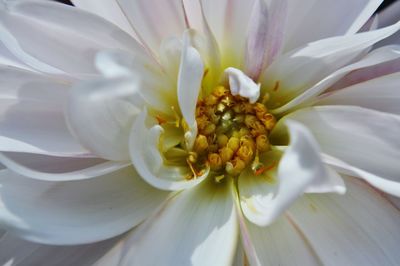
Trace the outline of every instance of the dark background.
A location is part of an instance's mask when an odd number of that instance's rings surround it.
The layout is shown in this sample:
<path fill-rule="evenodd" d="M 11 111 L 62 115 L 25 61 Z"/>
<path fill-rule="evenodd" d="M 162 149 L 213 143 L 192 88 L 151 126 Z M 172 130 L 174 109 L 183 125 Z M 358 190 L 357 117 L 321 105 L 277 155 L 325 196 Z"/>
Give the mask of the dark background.
<path fill-rule="evenodd" d="M 394 2 L 399 1 L 397 0 L 385 0 L 381 6 L 380 7 L 378 11 L 379 11 L 385 8 Z M 68 4 L 72 5 L 71 4 L 71 2 L 67 0 L 56 0 L 56 1 Z M 348 0 L 350 1 L 352 0 Z"/>

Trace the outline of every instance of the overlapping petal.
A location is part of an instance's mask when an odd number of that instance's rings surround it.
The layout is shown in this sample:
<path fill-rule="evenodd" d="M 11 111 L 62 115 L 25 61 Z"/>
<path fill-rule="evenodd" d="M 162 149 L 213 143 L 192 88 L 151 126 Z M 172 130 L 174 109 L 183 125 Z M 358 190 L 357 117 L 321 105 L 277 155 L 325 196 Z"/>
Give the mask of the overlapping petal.
<path fill-rule="evenodd" d="M 341 196 L 330 194 L 307 195 L 297 203 L 287 212 L 293 223 L 304 236 L 324 265 L 382 265 L 398 265 L 400 258 L 397 248 L 400 240 L 400 230 L 398 224 L 400 217 L 399 209 L 395 207 L 370 186 L 359 180 L 352 178 L 346 178 L 346 184 L 348 191 L 345 195 Z"/>
<path fill-rule="evenodd" d="M 288 120 L 287 125 L 290 132 L 291 141 L 289 146 L 280 159 L 278 168 L 266 174 L 273 176 L 267 179 L 263 176 L 254 176 L 250 170 L 246 171 L 239 177 L 238 186 L 241 204 L 243 212 L 250 221 L 258 225 L 263 226 L 269 225 L 277 218 L 306 191 L 315 193 L 328 192 L 336 192 L 341 194 L 345 192 L 345 188 L 342 179 L 334 172 L 329 170 L 324 166 L 320 157 L 318 147 L 310 131 L 302 125 Z M 276 163 L 276 158 L 272 156 L 264 158 L 263 162 L 271 164 Z"/>
<path fill-rule="evenodd" d="M 66 245 L 90 243 L 110 238 L 123 233 L 134 227 L 150 215 L 167 197 L 168 193 L 160 191 L 150 186 L 143 181 L 132 168 L 126 168 L 116 172 L 93 179 L 82 181 L 58 182 L 42 181 L 26 178 L 7 170 L 1 170 L 0 175 L 1 186 L 0 191 L 0 223 L 7 231 L 27 240 L 41 243 L 57 245 Z"/>
<path fill-rule="evenodd" d="M 237 215 L 232 195 L 233 185 L 230 180 L 222 184 L 216 185 L 211 181 L 182 192 L 170 200 L 159 212 L 137 228 L 121 243 L 105 256 L 101 262 L 105 265 L 157 265 L 161 264 L 172 265 L 230 265 L 234 259 L 238 237 L 238 230 Z M 149 250 L 157 250 L 157 256 L 149 255 Z"/>
<path fill-rule="evenodd" d="M 144 53 L 143 48 L 130 36 L 114 25 L 99 17 L 72 7 L 48 1 L 22 0 L 24 1 L 3 1 L 0 7 L 0 40 L 16 57 L 31 67 L 43 72 L 55 74 L 70 75 L 82 78 L 98 75 L 94 65 L 94 57 L 97 52 L 103 49 L 120 49 L 132 53 Z"/>
<path fill-rule="evenodd" d="M 382 190 L 395 195 L 400 195 L 399 165 L 396 160 L 400 155 L 400 149 L 398 139 L 398 132 L 400 132 L 400 117 L 396 115 L 376 111 L 354 106 L 318 106 L 297 111 L 289 115 L 288 118 L 295 120 L 304 124 L 313 132 L 315 137 L 323 152 L 344 162 L 344 164 L 337 162 L 334 165 L 347 169 L 353 174 L 365 179 Z M 277 131 L 281 125 L 278 125 Z"/>
<path fill-rule="evenodd" d="M 59 156 L 80 157 L 85 157 L 90 156 L 89 151 L 82 147 L 69 131 L 63 114 L 70 85 L 65 81 L 57 79 L 52 79 L 36 73 L 9 67 L 0 67 L 0 145 L 0 151 L 19 152 L 35 153 Z"/>

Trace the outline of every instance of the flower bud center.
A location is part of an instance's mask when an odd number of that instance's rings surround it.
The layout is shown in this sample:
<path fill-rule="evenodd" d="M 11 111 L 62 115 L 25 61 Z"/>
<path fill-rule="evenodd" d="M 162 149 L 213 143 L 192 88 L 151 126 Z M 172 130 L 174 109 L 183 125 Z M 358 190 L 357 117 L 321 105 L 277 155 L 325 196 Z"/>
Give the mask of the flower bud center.
<path fill-rule="evenodd" d="M 249 103 L 248 99 L 240 96 L 233 96 L 228 88 L 221 86 L 217 86 L 212 93 L 198 101 L 196 107 L 196 119 L 198 130 L 198 134 L 193 148 L 193 152 L 196 156 L 192 156 L 188 162 L 195 165 L 201 165 L 208 164 L 210 168 L 218 178 L 218 183 L 224 175 L 237 176 L 248 167 L 251 167 L 255 174 L 261 174 L 263 171 L 263 165 L 259 161 L 259 154 L 270 150 L 269 135 L 276 123 L 275 117 L 271 114 L 263 103 L 257 102 L 253 104 Z"/>

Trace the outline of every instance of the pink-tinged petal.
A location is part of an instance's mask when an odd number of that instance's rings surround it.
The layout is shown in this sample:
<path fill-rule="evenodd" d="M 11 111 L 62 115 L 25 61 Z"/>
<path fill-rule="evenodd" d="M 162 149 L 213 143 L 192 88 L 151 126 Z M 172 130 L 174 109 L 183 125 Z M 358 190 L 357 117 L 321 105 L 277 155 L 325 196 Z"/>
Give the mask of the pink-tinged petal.
<path fill-rule="evenodd" d="M 333 91 L 348 87 L 350 86 L 387 75 L 397 72 L 400 72 L 400 46 L 386 46 L 381 48 L 374 51 L 375 54 L 378 51 L 384 51 L 386 48 L 390 53 L 390 50 L 398 54 L 393 54 L 393 57 L 388 60 L 383 61 L 371 66 L 367 66 L 363 68 L 352 71 L 336 83 L 330 88 L 330 91 Z"/>
<path fill-rule="evenodd" d="M 359 33 L 355 35 L 334 37 L 310 43 L 303 47 L 294 51 L 285 54 L 279 57 L 263 74 L 260 79 L 264 92 L 268 92 L 270 95 L 271 108 L 276 108 L 281 106 L 303 93 L 316 84 L 333 73 L 349 64 L 362 55 L 365 50 L 380 40 L 391 35 L 400 29 L 400 23 L 392 26 L 374 31 Z"/>
<path fill-rule="evenodd" d="M 400 146 L 398 140 L 398 134 L 400 131 L 400 116 L 354 106 L 318 106 L 297 111 L 287 116 L 288 119 L 294 120 L 302 123 L 308 127 L 313 133 L 323 152 L 344 162 L 344 169 L 355 175 L 365 179 L 373 185 L 386 192 L 396 195 L 400 195 L 400 186 L 398 157 L 400 159 Z M 278 130 L 283 124 L 279 125 L 275 128 Z"/>
<path fill-rule="evenodd" d="M 348 84 L 360 82 L 364 79 L 371 79 L 375 76 L 390 74 L 391 71 L 395 72 L 397 67 L 397 63 L 400 59 L 400 49 L 396 46 L 387 46 L 372 51 L 363 58 L 356 62 L 340 69 L 331 74 L 284 105 L 272 111 L 276 114 L 281 114 L 298 109 L 304 106 L 310 105 L 317 101 L 319 95 L 325 91 L 332 91 L 337 90 Z"/>
<path fill-rule="evenodd" d="M 173 191 L 187 189 L 196 186 L 208 176 L 209 169 L 206 169 L 202 175 L 192 179 L 193 180 L 187 180 L 188 176 L 192 175 L 192 173 L 186 164 L 185 159 L 181 160 L 185 163 L 181 166 L 172 166 L 164 165 L 164 159 L 161 154 L 162 150 L 160 146 L 160 137 L 165 137 L 168 133 L 160 126 L 148 115 L 146 110 L 143 110 L 138 116 L 132 128 L 129 142 L 130 156 L 133 164 L 144 180 L 154 187 L 164 190 L 169 190 Z M 154 125 L 149 128 L 146 126 L 151 123 Z M 183 130 L 180 135 L 183 136 Z M 174 146 L 180 142 L 178 141 Z"/>
<path fill-rule="evenodd" d="M 238 227 L 236 211 L 232 196 L 233 185 L 230 180 L 217 186 L 211 179 L 210 182 L 204 182 L 200 186 L 181 192 L 173 198 L 157 213 L 137 228 L 123 241 L 100 261 L 98 265 L 113 265 L 117 264 L 122 266 L 129 265 L 231 265 L 234 259 L 238 237 Z"/>
<path fill-rule="evenodd" d="M 67 126 L 63 112 L 69 90 L 69 84 L 61 80 L 53 80 L 39 74 L 9 67 L 0 67 L 0 151 L 19 152 L 34 153 L 58 156 L 75 157 L 90 156 L 89 151 L 82 147 L 70 132 Z"/>
<path fill-rule="evenodd" d="M 124 11 L 116 0 L 104 0 L 100 1 L 96 0 L 72 0 L 71 2 L 78 8 L 97 15 L 104 18 L 118 26 L 132 36 L 137 39 L 137 37 L 134 29 L 128 20 Z"/>
<path fill-rule="evenodd" d="M 181 60 L 178 77 L 177 92 L 178 99 L 180 110 L 184 119 L 188 126 L 188 130 L 185 134 L 187 148 L 192 149 L 197 133 L 197 124 L 195 118 L 195 110 L 201 87 L 201 84 L 204 72 L 204 64 L 198 51 L 189 44 L 189 36 L 185 34 L 184 37 L 184 44 L 183 44 Z"/>
<path fill-rule="evenodd" d="M 141 41 L 152 50 L 154 54 L 158 54 L 160 46 L 162 40 L 168 37 L 180 37 L 183 32 L 186 28 L 182 0 L 163 1 L 151 0 L 116 0 L 124 12 Z"/>
<path fill-rule="evenodd" d="M 350 35 L 356 33 L 365 24 L 382 2 L 384 0 L 355 0 L 350 2 L 346 0 L 328 1 L 330 0 L 306 0 L 304 1 L 288 0 L 288 20 L 286 25 L 284 50 L 287 51 L 300 47 L 310 42 L 330 37 L 344 35 Z"/>
<path fill-rule="evenodd" d="M 349 191 L 344 195 L 339 196 L 332 194 L 307 195 L 296 203 L 288 212 L 290 218 L 307 239 L 311 247 L 315 250 L 323 265 L 399 265 L 400 259 L 398 248 L 400 241 L 400 230 L 399 225 L 400 211 L 367 184 L 354 178 L 346 178 L 346 185 Z"/>
<path fill-rule="evenodd" d="M 400 90 L 399 86 L 400 82 L 400 72 L 365 81 L 346 88 L 331 92 L 325 95 L 321 95 L 320 99 L 314 105 L 352 105 L 359 106 L 376 110 L 400 115 Z"/>
<path fill-rule="evenodd" d="M 97 51 L 105 49 L 117 49 L 140 54 L 144 53 L 142 46 L 129 35 L 116 26 L 101 18 L 73 7 L 49 1 L 37 1 L 25 0 L 23 1 L 6 1 L 0 9 L 0 40 L 16 57 L 31 67 L 39 71 L 54 74 L 62 75 L 66 74 L 81 78 L 90 77 L 98 73 L 94 66 L 94 57 Z"/>
<path fill-rule="evenodd" d="M 91 243 L 110 238 L 123 233 L 140 223 L 154 212 L 161 203 L 168 197 L 168 193 L 160 191 L 150 186 L 142 180 L 132 167 L 129 167 L 110 174 L 92 179 L 82 181 L 58 182 L 42 181 L 26 178 L 7 170 L 0 170 L 0 181 L 2 185 L 0 189 L 0 222 L 7 231 L 27 240 L 35 242 L 56 245 L 69 245 Z"/>
<path fill-rule="evenodd" d="M 114 246 L 119 239 L 117 238 L 93 244 L 73 246 L 53 246 L 38 244 L 26 241 L 16 237 L 10 234 L 6 234 L 4 237 L 0 238 L 0 265 L 56 265 L 60 266 L 81 265 L 92 265 Z"/>
<path fill-rule="evenodd" d="M 211 0 L 201 0 L 204 10 L 205 18 L 211 30 L 215 37 L 221 52 L 222 67 L 224 68 L 231 67 L 242 68 L 245 58 L 246 38 L 245 38 L 252 9 L 255 1 L 253 0 L 244 1 L 238 0 L 223 0 L 219 1 Z"/>
<path fill-rule="evenodd" d="M 6 166 L 10 170 L 26 177 L 40 180 L 55 181 L 64 181 L 81 180 L 93 178 L 111 173 L 126 167 L 130 165 L 130 162 L 116 162 L 108 161 L 92 158 L 82 158 L 52 157 L 40 155 L 24 154 L 19 153 L 15 154 L 9 153 L 0 153 L 0 162 Z"/>
<path fill-rule="evenodd" d="M 271 181 L 262 176 L 256 176 L 251 174 L 251 169 L 244 173 L 239 177 L 238 186 L 241 204 L 243 212 L 250 221 L 260 226 L 270 225 L 274 221 L 305 192 L 323 193 L 328 192 L 336 192 L 342 194 L 346 191 L 341 178 L 326 168 L 323 164 L 319 154 L 319 149 L 310 131 L 299 123 L 292 121 L 287 121 L 287 125 L 289 130 L 291 139 L 289 147 L 285 151 L 279 162 L 277 173 L 271 173 L 273 176 Z"/>
<path fill-rule="evenodd" d="M 256 0 L 252 12 L 249 23 L 249 27 L 246 40 L 245 70 L 248 76 L 257 81 L 262 72 L 274 59 L 281 51 L 284 33 L 285 20 L 287 9 L 287 0 L 276 1 L 272 1 L 269 8 L 264 0 Z"/>
<path fill-rule="evenodd" d="M 141 103 L 137 88 L 139 83 L 136 79 L 129 77 L 118 77 L 120 78 L 94 80 L 89 82 L 83 83 L 73 88 L 68 98 L 68 105 L 65 112 L 69 126 L 82 145 L 98 156 L 106 159 L 118 161 L 129 161 L 129 149 L 128 145 L 130 130 L 135 117 L 139 112 L 139 108 Z"/>

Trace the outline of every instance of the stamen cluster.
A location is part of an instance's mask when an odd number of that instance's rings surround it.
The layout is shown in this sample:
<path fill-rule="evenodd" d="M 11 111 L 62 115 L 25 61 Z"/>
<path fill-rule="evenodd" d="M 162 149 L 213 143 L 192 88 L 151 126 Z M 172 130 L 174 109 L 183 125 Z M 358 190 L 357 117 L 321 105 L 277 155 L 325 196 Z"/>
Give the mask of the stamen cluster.
<path fill-rule="evenodd" d="M 264 104 L 258 102 L 251 105 L 246 98 L 239 96 L 233 96 L 228 88 L 221 86 L 217 86 L 212 93 L 198 101 L 196 108 L 196 118 L 198 129 L 198 134 L 195 141 L 194 147 L 188 158 L 188 164 L 208 164 L 213 171 L 222 175 L 226 175 L 237 176 L 246 168 L 251 165 L 255 174 L 259 174 L 263 172 L 263 166 L 259 161 L 258 155 L 271 149 L 268 137 L 270 132 L 276 123 L 276 119 L 267 109 Z"/>

